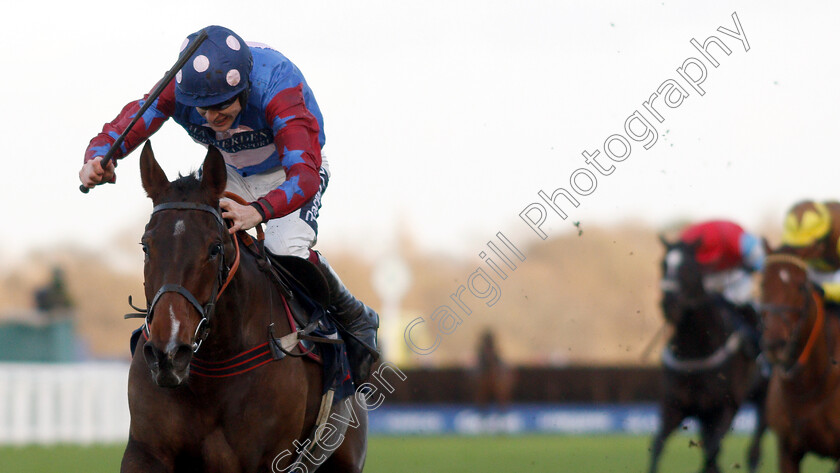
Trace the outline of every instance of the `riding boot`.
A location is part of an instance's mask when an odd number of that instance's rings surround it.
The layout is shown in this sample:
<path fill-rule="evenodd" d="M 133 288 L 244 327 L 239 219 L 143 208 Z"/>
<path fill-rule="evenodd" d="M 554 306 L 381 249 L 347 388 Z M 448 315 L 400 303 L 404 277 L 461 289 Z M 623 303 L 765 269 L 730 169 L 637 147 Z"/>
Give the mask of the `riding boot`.
<path fill-rule="evenodd" d="M 330 296 L 330 303 L 329 312 L 343 334 L 347 353 L 351 367 L 354 383 L 358 386 L 368 378 L 372 364 L 381 357 L 377 345 L 377 330 L 379 326 L 379 317 L 376 312 L 352 295 L 322 255 L 316 252 L 318 256 L 319 268 L 327 280 Z"/>

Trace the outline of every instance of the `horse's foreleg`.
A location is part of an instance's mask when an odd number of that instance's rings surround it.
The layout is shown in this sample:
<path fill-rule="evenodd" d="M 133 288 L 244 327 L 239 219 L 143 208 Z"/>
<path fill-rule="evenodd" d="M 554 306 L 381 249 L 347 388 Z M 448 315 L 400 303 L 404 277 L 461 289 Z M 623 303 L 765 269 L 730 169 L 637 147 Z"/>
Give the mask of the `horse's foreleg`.
<path fill-rule="evenodd" d="M 782 439 L 780 439 L 778 447 L 779 473 L 800 473 L 800 463 L 804 455 L 803 453 L 794 450 Z"/>
<path fill-rule="evenodd" d="M 722 440 L 729 428 L 735 415 L 736 411 L 735 407 L 729 406 L 711 416 L 701 416 L 701 428 L 704 456 L 704 467 L 703 471 L 706 473 L 719 473 L 719 469 L 717 463 L 717 458 L 720 451 L 720 447 Z"/>
<path fill-rule="evenodd" d="M 122 461 L 120 471 L 122 473 L 174 473 L 174 465 L 166 463 L 154 455 L 133 439 L 130 435 L 128 442 Z"/>
<path fill-rule="evenodd" d="M 649 472 L 654 473 L 657 471 L 658 462 L 666 440 L 673 430 L 679 426 L 685 417 L 681 410 L 664 402 L 661 408 L 660 424 L 652 442 L 650 450 L 651 452 Z"/>
<path fill-rule="evenodd" d="M 749 473 L 757 473 L 761 454 L 761 440 L 767 428 L 766 404 L 769 380 L 761 374 L 761 368 L 758 366 L 751 391 L 748 397 L 754 403 L 756 411 L 756 423 L 748 453 L 748 463 Z"/>
<path fill-rule="evenodd" d="M 758 471 L 759 462 L 761 454 L 761 443 L 762 437 L 767 428 L 767 423 L 764 408 L 763 398 L 760 402 L 756 400 L 756 408 L 757 414 L 756 425 L 748 452 L 748 459 L 749 473 L 754 473 Z"/>

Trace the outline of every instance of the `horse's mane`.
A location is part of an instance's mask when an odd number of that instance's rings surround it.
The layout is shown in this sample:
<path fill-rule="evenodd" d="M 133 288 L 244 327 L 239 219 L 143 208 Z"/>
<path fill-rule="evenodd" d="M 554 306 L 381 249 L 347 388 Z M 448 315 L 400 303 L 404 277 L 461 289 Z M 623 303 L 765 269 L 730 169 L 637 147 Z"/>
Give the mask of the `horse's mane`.
<path fill-rule="evenodd" d="M 196 176 L 196 172 L 192 172 L 185 175 L 180 173 L 175 181 L 171 182 L 171 188 L 175 191 L 181 193 L 187 193 L 198 189 L 200 185 L 200 179 Z"/>
<path fill-rule="evenodd" d="M 179 173 L 178 178 L 171 182 L 165 198 L 161 200 L 170 201 L 193 201 L 211 204 L 215 206 L 217 202 L 205 194 L 201 186 L 201 180 L 195 171 L 185 175 Z"/>

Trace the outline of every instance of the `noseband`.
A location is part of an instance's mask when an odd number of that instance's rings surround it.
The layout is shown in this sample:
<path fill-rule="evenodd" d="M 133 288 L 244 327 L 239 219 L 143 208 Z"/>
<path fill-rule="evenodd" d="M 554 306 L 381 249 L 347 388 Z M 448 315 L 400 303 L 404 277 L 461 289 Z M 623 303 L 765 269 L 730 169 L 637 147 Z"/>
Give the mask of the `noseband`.
<path fill-rule="evenodd" d="M 159 288 L 147 310 L 145 324 L 148 331 L 150 326 L 154 308 L 162 295 L 169 292 L 174 292 L 179 294 L 187 300 L 198 312 L 201 318 L 196 328 L 192 343 L 193 353 L 197 352 L 209 332 L 209 325 L 214 312 L 216 302 L 233 277 L 239 264 L 239 254 L 238 243 L 234 234 L 234 244 L 236 248 L 236 257 L 231 267 L 226 266 L 224 249 L 219 253 L 219 266 L 217 272 L 217 277 L 214 283 L 210 299 L 206 304 L 202 305 L 192 293 L 181 285 L 173 283 L 165 283 Z M 189 202 L 172 202 L 157 205 L 153 209 L 152 216 L 159 212 L 169 210 L 188 210 L 201 211 L 211 214 L 214 218 L 222 235 L 226 234 L 227 228 L 218 210 L 208 205 Z"/>

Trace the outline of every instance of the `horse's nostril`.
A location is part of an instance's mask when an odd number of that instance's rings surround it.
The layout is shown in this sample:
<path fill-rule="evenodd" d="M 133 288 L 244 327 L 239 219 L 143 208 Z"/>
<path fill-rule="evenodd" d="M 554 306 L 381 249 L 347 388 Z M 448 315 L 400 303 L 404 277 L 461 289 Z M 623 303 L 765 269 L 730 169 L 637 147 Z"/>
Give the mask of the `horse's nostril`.
<path fill-rule="evenodd" d="M 152 343 L 146 343 L 143 349 L 144 357 L 149 367 L 154 370 L 159 368 L 160 357 L 159 354 L 159 350 L 156 350 Z"/>
<path fill-rule="evenodd" d="M 175 353 L 171 354 L 172 363 L 174 368 L 181 370 L 186 369 L 190 362 L 192 357 L 193 351 L 189 345 L 183 344 L 176 349 Z"/>

